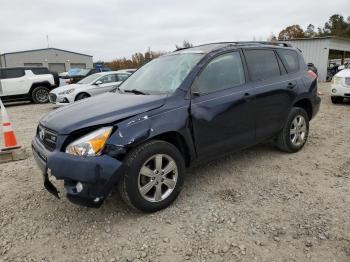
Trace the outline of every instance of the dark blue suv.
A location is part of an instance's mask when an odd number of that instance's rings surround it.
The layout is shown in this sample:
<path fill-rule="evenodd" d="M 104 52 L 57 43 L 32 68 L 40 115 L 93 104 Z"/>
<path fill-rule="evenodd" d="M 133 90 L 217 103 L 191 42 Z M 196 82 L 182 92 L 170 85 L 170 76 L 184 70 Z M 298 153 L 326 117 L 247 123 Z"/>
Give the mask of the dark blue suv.
<path fill-rule="evenodd" d="M 274 140 L 280 150 L 293 153 L 300 150 L 308 140 L 309 122 L 319 110 L 320 102 L 317 91 L 317 80 L 315 74 L 309 71 L 300 52 L 286 44 L 255 42 L 233 42 L 208 44 L 176 51 L 163 56 L 148 63 L 138 70 L 117 89 L 113 92 L 80 101 L 52 112 L 42 118 L 37 129 L 37 133 L 32 142 L 32 146 L 35 158 L 43 173 L 44 187 L 59 198 L 59 192 L 56 187 L 57 182 L 64 182 L 64 190 L 69 200 L 75 203 L 96 207 L 101 205 L 116 184 L 122 197 L 131 206 L 146 212 L 153 212 L 166 207 L 174 201 L 182 188 L 186 168 L 192 165 L 205 162 L 231 152 L 246 148 L 267 140 Z"/>

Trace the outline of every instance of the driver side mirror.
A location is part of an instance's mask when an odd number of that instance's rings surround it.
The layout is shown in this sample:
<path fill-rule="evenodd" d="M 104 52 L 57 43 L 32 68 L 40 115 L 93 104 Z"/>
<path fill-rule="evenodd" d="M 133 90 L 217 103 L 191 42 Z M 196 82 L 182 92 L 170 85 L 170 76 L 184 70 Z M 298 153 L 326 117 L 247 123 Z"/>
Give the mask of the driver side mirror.
<path fill-rule="evenodd" d="M 100 81 L 97 81 L 93 84 L 95 85 L 99 85 L 103 83 L 103 82 L 99 80 Z"/>

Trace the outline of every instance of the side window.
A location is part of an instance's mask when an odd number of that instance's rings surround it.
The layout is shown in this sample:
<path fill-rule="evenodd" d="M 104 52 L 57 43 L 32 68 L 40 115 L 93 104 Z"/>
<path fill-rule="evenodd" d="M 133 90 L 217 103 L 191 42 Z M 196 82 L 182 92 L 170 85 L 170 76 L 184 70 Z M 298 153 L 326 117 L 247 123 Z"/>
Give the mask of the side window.
<path fill-rule="evenodd" d="M 245 50 L 245 55 L 249 72 L 251 77 L 252 81 L 257 81 L 266 79 L 278 76 L 281 74 L 276 56 L 273 50 Z"/>
<path fill-rule="evenodd" d="M 299 64 L 298 55 L 296 51 L 292 50 L 286 50 L 282 49 L 277 51 L 283 62 L 286 68 L 288 73 L 294 73 L 298 71 L 299 71 Z"/>
<path fill-rule="evenodd" d="M 21 77 L 25 75 L 24 69 L 4 69 L 2 75 L 3 79 L 6 79 L 17 78 Z"/>
<path fill-rule="evenodd" d="M 5 77 L 3 72 L 5 71 L 2 69 L 0 69 L 0 79 L 4 79 Z"/>
<path fill-rule="evenodd" d="M 101 81 L 103 84 L 108 83 L 115 82 L 115 78 L 114 75 L 111 74 L 109 75 L 104 76 L 97 81 Z"/>
<path fill-rule="evenodd" d="M 41 68 L 37 67 L 39 68 L 33 68 L 30 70 L 34 73 L 32 74 L 39 75 L 48 74 L 50 73 L 48 69 L 46 68 Z"/>
<path fill-rule="evenodd" d="M 128 74 L 118 74 L 118 81 L 124 81 L 131 75 Z"/>
<path fill-rule="evenodd" d="M 197 80 L 196 85 L 197 90 L 201 93 L 208 93 L 233 87 L 241 85 L 245 83 L 245 78 L 244 71 L 241 58 L 239 52 L 233 52 L 218 56 L 211 61 L 209 63 L 201 73 Z"/>

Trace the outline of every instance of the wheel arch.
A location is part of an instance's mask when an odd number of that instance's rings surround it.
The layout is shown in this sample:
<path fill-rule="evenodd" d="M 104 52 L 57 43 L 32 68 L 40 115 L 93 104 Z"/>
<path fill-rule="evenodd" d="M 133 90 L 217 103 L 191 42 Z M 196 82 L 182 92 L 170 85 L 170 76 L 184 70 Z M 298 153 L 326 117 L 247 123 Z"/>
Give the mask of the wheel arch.
<path fill-rule="evenodd" d="M 312 119 L 313 113 L 312 103 L 311 103 L 310 99 L 306 98 L 303 98 L 297 101 L 293 104 L 293 107 L 298 107 L 304 109 L 308 115 L 310 121 Z"/>
<path fill-rule="evenodd" d="M 191 163 L 191 156 L 189 152 L 189 148 L 187 144 L 186 143 L 185 138 L 179 133 L 175 131 L 170 131 L 154 136 L 147 141 L 152 140 L 159 140 L 167 142 L 175 146 L 180 152 L 183 156 L 184 158 L 186 167 L 189 167 Z"/>
<path fill-rule="evenodd" d="M 80 91 L 82 92 L 77 93 L 74 99 L 74 101 L 77 101 L 77 97 L 82 94 L 86 94 L 88 97 L 92 97 L 91 96 L 88 92 L 84 91 Z"/>
<path fill-rule="evenodd" d="M 50 90 L 51 90 L 51 84 L 47 81 L 43 81 L 45 82 L 36 82 L 32 84 L 30 89 L 28 93 L 30 97 L 32 94 L 33 90 L 37 87 L 41 86 L 46 87 Z"/>

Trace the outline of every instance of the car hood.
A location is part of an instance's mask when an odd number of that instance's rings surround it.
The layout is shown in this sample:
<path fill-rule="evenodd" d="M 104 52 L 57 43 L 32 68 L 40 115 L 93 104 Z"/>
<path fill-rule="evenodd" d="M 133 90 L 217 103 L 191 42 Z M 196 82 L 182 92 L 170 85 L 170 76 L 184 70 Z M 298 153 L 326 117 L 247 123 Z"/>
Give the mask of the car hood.
<path fill-rule="evenodd" d="M 100 95 L 82 100 L 62 108 L 57 109 L 47 114 L 40 120 L 40 124 L 60 134 L 68 134 L 79 129 L 98 125 L 107 124 L 139 114 L 162 106 L 165 102 L 167 95 L 145 95 L 125 94 L 113 93 L 109 92 Z"/>
<path fill-rule="evenodd" d="M 335 75 L 338 77 L 350 77 L 350 69 L 344 69 L 340 71 Z"/>
<path fill-rule="evenodd" d="M 52 90 L 51 93 L 57 94 L 64 91 L 74 88 L 75 89 L 82 89 L 86 88 L 90 86 L 89 84 L 69 84 L 71 85 L 66 85 L 58 87 Z"/>

